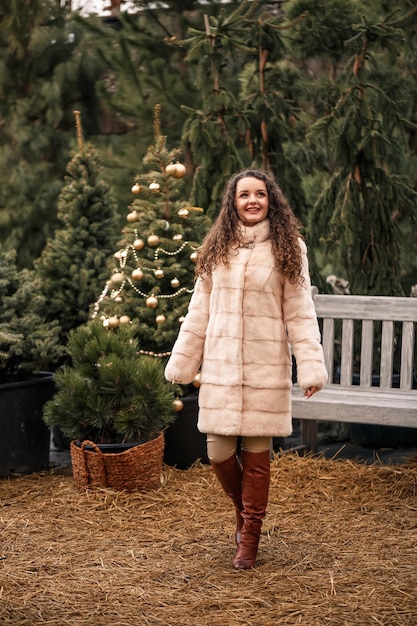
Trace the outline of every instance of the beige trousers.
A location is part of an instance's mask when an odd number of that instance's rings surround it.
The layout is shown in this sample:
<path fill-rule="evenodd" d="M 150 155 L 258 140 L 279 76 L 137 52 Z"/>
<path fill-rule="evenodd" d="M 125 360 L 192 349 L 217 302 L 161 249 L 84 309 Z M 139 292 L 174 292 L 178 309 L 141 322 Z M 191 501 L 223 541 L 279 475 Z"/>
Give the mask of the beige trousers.
<path fill-rule="evenodd" d="M 231 457 L 234 454 L 236 454 L 237 444 L 237 436 L 226 436 L 210 434 L 207 434 L 207 452 L 209 460 L 215 463 L 220 463 Z M 242 437 L 241 449 L 249 452 L 256 453 L 263 452 L 271 449 L 271 437 Z"/>

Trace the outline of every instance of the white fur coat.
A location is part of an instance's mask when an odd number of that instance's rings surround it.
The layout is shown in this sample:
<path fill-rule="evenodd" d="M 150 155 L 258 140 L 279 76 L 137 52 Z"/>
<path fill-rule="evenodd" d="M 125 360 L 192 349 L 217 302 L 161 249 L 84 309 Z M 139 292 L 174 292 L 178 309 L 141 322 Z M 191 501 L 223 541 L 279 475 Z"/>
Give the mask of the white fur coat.
<path fill-rule="evenodd" d="M 182 325 L 165 370 L 167 380 L 183 384 L 191 383 L 201 367 L 201 378 L 198 427 L 201 432 L 225 435 L 264 436 L 289 436 L 292 431 L 291 406 L 292 366 L 289 342 L 297 362 L 297 379 L 302 390 L 314 386 L 321 388 L 327 380 L 319 329 L 311 295 L 306 246 L 300 238 L 303 260 L 304 282 L 302 286 L 292 284 L 275 268 L 271 248 L 269 223 L 268 219 L 249 227 L 242 226 L 246 246 L 240 247 L 227 266 L 217 266 L 211 275 L 197 280 L 187 315 Z"/>

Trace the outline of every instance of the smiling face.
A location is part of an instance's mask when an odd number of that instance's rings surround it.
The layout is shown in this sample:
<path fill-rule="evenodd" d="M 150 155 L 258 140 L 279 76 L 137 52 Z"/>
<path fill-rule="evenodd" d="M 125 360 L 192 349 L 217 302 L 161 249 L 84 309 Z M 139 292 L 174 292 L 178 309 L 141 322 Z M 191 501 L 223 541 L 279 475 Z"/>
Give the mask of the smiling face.
<path fill-rule="evenodd" d="M 250 226 L 263 220 L 268 216 L 269 208 L 269 201 L 267 189 L 264 181 L 258 179 L 254 177 L 244 177 L 238 181 L 236 186 L 235 201 L 237 212 L 240 219 L 244 224 Z"/>

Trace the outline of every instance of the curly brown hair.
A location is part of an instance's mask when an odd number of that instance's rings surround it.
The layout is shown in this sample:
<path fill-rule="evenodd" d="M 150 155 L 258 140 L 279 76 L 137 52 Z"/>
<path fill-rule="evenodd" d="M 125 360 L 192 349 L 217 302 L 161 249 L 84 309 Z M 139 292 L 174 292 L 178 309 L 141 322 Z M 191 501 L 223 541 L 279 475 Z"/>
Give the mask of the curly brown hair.
<path fill-rule="evenodd" d="M 228 265 L 232 255 L 241 243 L 240 237 L 239 220 L 235 202 L 236 188 L 238 181 L 246 177 L 252 177 L 264 182 L 267 190 L 269 203 L 269 211 L 268 216 L 270 224 L 272 251 L 276 267 L 287 276 L 291 283 L 295 283 L 301 280 L 302 262 L 301 252 L 298 240 L 301 236 L 301 224 L 294 214 L 288 202 L 276 181 L 268 174 L 260 170 L 248 169 L 233 176 L 228 182 L 223 193 L 221 208 L 218 216 L 211 229 L 203 241 L 198 253 L 196 268 L 196 277 L 210 275 L 216 266 L 221 264 Z"/>

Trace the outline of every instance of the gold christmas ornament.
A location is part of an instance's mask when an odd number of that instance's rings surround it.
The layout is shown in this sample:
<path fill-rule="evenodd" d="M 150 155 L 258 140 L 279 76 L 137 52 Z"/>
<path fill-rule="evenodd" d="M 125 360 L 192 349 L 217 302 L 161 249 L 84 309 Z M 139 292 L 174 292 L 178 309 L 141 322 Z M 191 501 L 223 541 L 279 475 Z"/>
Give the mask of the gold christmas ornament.
<path fill-rule="evenodd" d="M 198 372 L 195 377 L 192 383 L 194 387 L 199 388 L 201 384 L 201 379 L 200 381 L 201 376 L 200 372 Z"/>
<path fill-rule="evenodd" d="M 173 406 L 175 411 L 180 411 L 183 409 L 184 405 L 181 399 L 179 398 L 175 398 L 173 402 Z"/>
<path fill-rule="evenodd" d="M 159 324 L 164 323 L 166 320 L 166 318 L 164 314 L 159 314 L 161 315 L 157 315 L 155 319 L 156 323 Z"/>
<path fill-rule="evenodd" d="M 133 223 L 139 220 L 139 216 L 137 212 L 138 211 L 133 211 L 129 213 L 126 218 L 129 223 Z"/>
<path fill-rule="evenodd" d="M 125 277 L 124 277 L 123 273 L 119 272 L 115 272 L 111 277 L 111 281 L 113 285 L 118 286 L 120 286 L 124 281 Z"/>
<path fill-rule="evenodd" d="M 138 281 L 142 280 L 144 274 L 142 270 L 143 269 L 137 268 L 134 271 L 133 269 L 131 276 L 133 280 Z"/>
<path fill-rule="evenodd" d="M 189 214 L 189 211 L 185 208 L 181 208 L 183 209 L 179 209 L 178 214 L 179 217 L 183 219 L 187 219 Z"/>
<path fill-rule="evenodd" d="M 160 279 L 164 277 L 164 273 L 162 269 L 159 268 L 154 271 L 155 278 Z"/>
<path fill-rule="evenodd" d="M 154 296 L 149 296 L 146 300 L 146 306 L 150 308 L 156 308 L 158 305 L 158 299 Z"/>
<path fill-rule="evenodd" d="M 128 315 L 122 315 L 119 320 L 120 324 L 126 324 L 130 323 L 131 319 Z"/>
<path fill-rule="evenodd" d="M 143 249 L 145 245 L 144 241 L 142 239 L 138 238 L 139 239 L 135 239 L 133 243 L 133 246 L 135 250 L 139 251 Z"/>
<path fill-rule="evenodd" d="M 185 318 L 184 316 L 180 316 L 178 320 L 181 325 L 184 321 L 185 319 Z"/>
<path fill-rule="evenodd" d="M 198 257 L 197 251 L 194 251 L 190 256 L 191 261 L 195 263 L 197 261 L 197 257 Z"/>
<path fill-rule="evenodd" d="M 181 178 L 185 176 L 186 172 L 186 167 L 181 163 L 177 162 L 175 165 L 176 169 L 174 176 L 177 178 Z"/>
<path fill-rule="evenodd" d="M 147 239 L 148 246 L 155 247 L 159 244 L 160 240 L 159 236 L 154 234 L 151 234 Z"/>
<path fill-rule="evenodd" d="M 160 187 L 159 183 L 155 182 L 152 182 L 149 186 L 150 191 L 153 193 L 157 193 L 160 191 Z"/>
<path fill-rule="evenodd" d="M 166 174 L 170 176 L 175 176 L 176 170 L 176 165 L 173 163 L 171 163 L 167 165 L 165 169 Z"/>
<path fill-rule="evenodd" d="M 133 194 L 138 195 L 140 192 L 141 188 L 139 184 L 137 183 L 136 183 L 132 186 L 131 190 Z"/>
<path fill-rule="evenodd" d="M 174 288 L 175 288 L 179 287 L 180 283 L 179 279 L 176 277 L 174 277 L 170 282 L 171 286 Z"/>
<path fill-rule="evenodd" d="M 179 233 L 180 234 L 176 234 L 173 236 L 173 240 L 176 241 L 181 241 L 183 239 L 183 235 Z"/>
<path fill-rule="evenodd" d="M 123 301 L 122 297 L 120 296 L 116 296 L 114 299 L 115 302 L 118 303 L 122 303 Z"/>
<path fill-rule="evenodd" d="M 115 316 L 108 318 L 108 327 L 111 328 L 117 328 L 119 325 L 119 319 Z"/>

